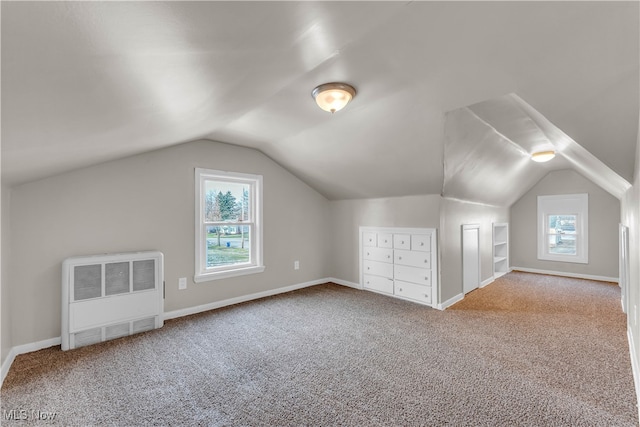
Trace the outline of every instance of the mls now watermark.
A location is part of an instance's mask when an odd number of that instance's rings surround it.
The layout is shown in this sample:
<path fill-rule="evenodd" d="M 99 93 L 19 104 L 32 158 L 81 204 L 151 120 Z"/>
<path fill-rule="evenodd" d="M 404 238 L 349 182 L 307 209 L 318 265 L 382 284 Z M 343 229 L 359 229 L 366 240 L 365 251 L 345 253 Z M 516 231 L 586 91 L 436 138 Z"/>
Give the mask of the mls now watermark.
<path fill-rule="evenodd" d="M 7 421 L 34 421 L 38 420 L 43 421 L 54 421 L 58 413 L 47 411 L 37 410 L 15 409 L 11 409 L 9 410 L 3 410 L 3 419 Z"/>

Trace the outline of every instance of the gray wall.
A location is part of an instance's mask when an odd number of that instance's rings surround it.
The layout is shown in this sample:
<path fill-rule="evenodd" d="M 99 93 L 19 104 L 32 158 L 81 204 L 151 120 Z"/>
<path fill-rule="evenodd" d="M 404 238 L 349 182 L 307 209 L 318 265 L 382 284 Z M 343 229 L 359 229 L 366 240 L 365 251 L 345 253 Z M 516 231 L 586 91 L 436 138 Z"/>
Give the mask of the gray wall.
<path fill-rule="evenodd" d="M 461 253 L 461 224 L 476 223 L 481 224 L 481 272 L 483 281 L 492 277 L 492 222 L 509 222 L 509 209 L 445 199 L 438 195 L 417 196 L 371 199 L 330 201 L 333 238 L 330 245 L 330 276 L 359 284 L 359 264 L 358 231 L 360 226 L 397 227 L 422 227 L 438 229 L 438 241 L 441 257 L 439 261 L 441 270 L 440 287 L 440 303 L 462 293 Z"/>
<path fill-rule="evenodd" d="M 618 278 L 618 225 L 620 221 L 620 201 L 581 175 L 571 169 L 551 172 L 542 179 L 514 204 L 511 208 L 510 247 L 511 266 L 552 271 Z M 541 260 L 537 260 L 537 195 L 577 194 L 586 192 L 589 196 L 589 264 L 580 264 Z"/>
<path fill-rule="evenodd" d="M 1 274 L 0 281 L 0 301 L 1 305 L 0 310 L 1 317 L 0 321 L 1 325 L 1 340 L 0 345 L 1 361 L 4 362 L 13 344 L 11 334 L 11 309 L 9 293 L 8 268 L 10 264 L 9 259 L 9 242 L 10 236 L 9 217 L 10 195 L 10 189 L 2 185 L 1 192 L 1 254 L 0 258 L 1 262 L 0 270 Z"/>
<path fill-rule="evenodd" d="M 166 301 L 164 311 L 172 311 L 326 277 L 329 228 L 329 201 L 258 151 L 209 141 L 197 141 L 83 169 L 12 188 L 10 227 L 12 233 L 11 264 L 8 281 L 11 305 L 20 308 L 11 314 L 13 346 L 60 336 L 61 296 L 61 263 L 66 257 L 90 254 L 159 249 L 165 256 Z M 260 174 L 264 176 L 264 273 L 194 284 L 194 167 Z M 179 291 L 177 285 L 178 277 L 188 277 L 188 290 Z M 293 260 L 300 260 L 300 270 L 293 271 Z"/>
<path fill-rule="evenodd" d="M 493 258 L 492 223 L 498 223 L 509 222 L 509 209 L 443 198 L 442 203 L 440 221 L 441 238 L 440 242 L 441 264 L 440 302 L 444 302 L 462 293 L 462 224 L 480 224 L 480 232 L 481 280 L 485 281 L 493 277 Z"/>
<path fill-rule="evenodd" d="M 345 200 L 331 201 L 330 205 L 332 233 L 332 238 L 330 246 L 330 259 L 329 276 L 359 284 L 359 238 L 358 234 L 360 226 L 395 227 L 414 227 L 439 228 L 440 200 L 440 195 L 421 195 L 413 196 L 371 199 Z"/>
<path fill-rule="evenodd" d="M 441 303 L 462 293 L 461 250 L 461 224 L 476 223 L 481 225 L 481 278 L 487 281 L 492 275 L 491 226 L 493 222 L 510 222 L 511 242 L 511 265 L 525 267 L 617 277 L 617 226 L 620 216 L 620 202 L 572 170 L 553 172 L 542 180 L 510 209 L 446 199 L 438 195 L 425 195 L 374 199 L 329 201 L 258 151 L 209 141 L 197 141 L 71 172 L 2 191 L 2 358 L 4 362 L 10 347 L 60 336 L 60 266 L 63 259 L 77 255 L 154 249 L 164 252 L 167 288 L 165 311 L 172 311 L 327 277 L 359 283 L 358 227 L 362 226 L 439 228 Z M 259 174 L 264 175 L 265 273 L 196 284 L 192 281 L 194 266 L 194 167 L 201 167 Z M 589 192 L 591 222 L 601 225 L 598 230 L 590 229 L 590 239 L 599 243 L 590 247 L 590 266 L 570 265 L 561 270 L 557 263 L 536 261 L 535 202 L 537 194 L 556 194 Z M 177 291 L 178 277 L 187 277 L 189 286 L 186 291 Z M 293 260 L 300 260 L 301 270 L 293 270 Z"/>

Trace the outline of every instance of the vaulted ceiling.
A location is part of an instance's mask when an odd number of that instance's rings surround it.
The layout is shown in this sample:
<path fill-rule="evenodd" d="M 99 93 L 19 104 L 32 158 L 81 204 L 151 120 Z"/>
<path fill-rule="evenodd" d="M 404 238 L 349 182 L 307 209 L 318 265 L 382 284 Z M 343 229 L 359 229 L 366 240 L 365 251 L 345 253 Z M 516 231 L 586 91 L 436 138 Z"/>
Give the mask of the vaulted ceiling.
<path fill-rule="evenodd" d="M 513 94 L 621 178 L 631 182 L 638 129 L 639 99 L 639 3 L 631 2 L 13 2 L 1 2 L 2 141 L 2 181 L 17 184 L 113 159 L 202 138 L 257 148 L 331 199 L 442 193 L 445 174 L 445 118 L 465 107 Z M 333 115 L 320 110 L 309 95 L 317 84 L 342 80 L 355 86 L 359 93 L 347 108 Z M 476 169 L 479 178 L 495 171 L 495 166 Z M 517 158 L 502 155 L 505 166 Z M 494 203 L 509 203 L 512 193 Z"/>
<path fill-rule="evenodd" d="M 444 176 L 443 195 L 451 198 L 500 206 L 509 206 L 514 203 L 550 171 L 566 169 L 573 169 L 620 200 L 631 186 L 629 182 L 571 138 L 514 93 L 504 96 L 488 100 L 447 113 L 445 125 Z M 538 163 L 531 160 L 532 153 L 553 151 L 556 157 L 547 162 Z"/>

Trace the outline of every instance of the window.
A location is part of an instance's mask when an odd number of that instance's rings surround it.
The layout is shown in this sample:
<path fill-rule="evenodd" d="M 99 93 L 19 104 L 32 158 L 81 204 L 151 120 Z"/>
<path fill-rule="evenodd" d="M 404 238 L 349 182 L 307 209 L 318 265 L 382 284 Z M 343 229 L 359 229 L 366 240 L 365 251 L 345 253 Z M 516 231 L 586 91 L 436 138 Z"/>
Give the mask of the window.
<path fill-rule="evenodd" d="M 262 263 L 262 230 L 261 226 L 262 176 L 227 172 L 197 168 L 195 172 L 196 192 L 196 269 L 194 281 L 199 282 L 246 274 L 258 273 L 264 271 Z"/>
<path fill-rule="evenodd" d="M 574 194 L 572 195 L 538 196 L 538 259 L 578 263 L 588 263 L 588 194 Z"/>

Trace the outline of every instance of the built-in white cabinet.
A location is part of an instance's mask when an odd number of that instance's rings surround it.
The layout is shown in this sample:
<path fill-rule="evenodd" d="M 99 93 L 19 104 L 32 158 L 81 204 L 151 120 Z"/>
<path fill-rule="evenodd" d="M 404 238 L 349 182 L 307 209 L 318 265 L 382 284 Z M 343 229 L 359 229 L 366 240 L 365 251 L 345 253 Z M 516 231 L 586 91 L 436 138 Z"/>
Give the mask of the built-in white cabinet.
<path fill-rule="evenodd" d="M 437 245 L 436 230 L 427 228 L 392 228 L 360 227 L 360 281 L 364 289 L 432 306 L 437 306 Z"/>
<path fill-rule="evenodd" d="M 509 223 L 493 223 L 493 273 L 494 279 L 503 275 L 510 271 L 509 262 Z"/>

